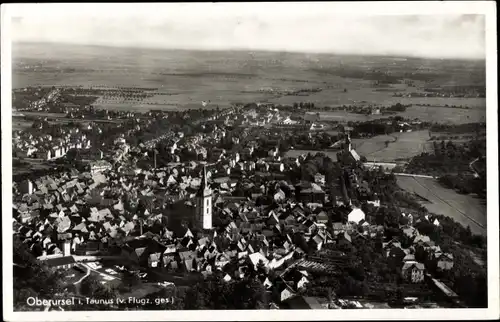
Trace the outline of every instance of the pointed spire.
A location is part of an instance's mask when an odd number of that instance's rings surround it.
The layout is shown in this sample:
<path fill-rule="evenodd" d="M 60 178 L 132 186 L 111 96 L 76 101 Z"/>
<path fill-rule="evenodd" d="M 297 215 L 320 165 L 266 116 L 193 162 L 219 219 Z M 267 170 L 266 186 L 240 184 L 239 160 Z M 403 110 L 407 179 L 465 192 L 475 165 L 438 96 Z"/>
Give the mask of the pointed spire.
<path fill-rule="evenodd" d="M 347 131 L 346 134 L 346 146 L 347 152 L 350 152 L 352 149 L 350 134 L 350 131 Z"/>
<path fill-rule="evenodd" d="M 205 189 L 207 186 L 207 182 L 206 169 L 206 165 L 203 166 L 203 171 L 202 184 Z"/>

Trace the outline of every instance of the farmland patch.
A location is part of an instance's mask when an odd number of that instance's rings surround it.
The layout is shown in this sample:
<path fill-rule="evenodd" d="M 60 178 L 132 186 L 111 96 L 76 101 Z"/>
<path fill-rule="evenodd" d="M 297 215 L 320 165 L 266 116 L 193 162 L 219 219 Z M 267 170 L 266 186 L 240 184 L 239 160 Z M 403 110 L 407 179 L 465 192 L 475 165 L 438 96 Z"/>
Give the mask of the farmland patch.
<path fill-rule="evenodd" d="M 432 143 L 428 141 L 429 137 L 429 132 L 426 130 L 419 131 L 396 133 L 389 135 L 381 135 L 366 139 L 353 139 L 352 141 L 357 152 L 361 155 L 366 157 L 370 161 L 384 161 L 388 162 L 397 160 L 408 159 L 423 152 L 428 152 L 432 151 Z"/>

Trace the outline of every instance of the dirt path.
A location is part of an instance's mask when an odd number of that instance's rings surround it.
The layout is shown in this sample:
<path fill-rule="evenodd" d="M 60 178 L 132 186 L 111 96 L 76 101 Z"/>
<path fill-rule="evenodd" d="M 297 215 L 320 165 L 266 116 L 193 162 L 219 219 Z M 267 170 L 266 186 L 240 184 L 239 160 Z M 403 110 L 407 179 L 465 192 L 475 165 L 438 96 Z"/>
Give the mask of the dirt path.
<path fill-rule="evenodd" d="M 393 137 L 394 139 L 393 141 L 389 141 L 385 146 L 377 150 L 373 151 L 369 152 L 371 153 L 366 154 L 366 156 L 369 156 L 373 154 L 389 148 L 391 143 L 394 143 L 398 141 L 398 136 L 392 135 L 387 135 Z M 359 145 L 359 147 L 362 146 L 363 142 Z"/>
<path fill-rule="evenodd" d="M 121 278 L 105 273 L 101 272 L 97 270 L 93 269 L 86 264 L 81 264 L 85 267 L 90 271 L 92 271 L 99 274 L 100 275 L 104 277 L 106 277 L 114 279 L 121 280 Z"/>
<path fill-rule="evenodd" d="M 90 275 L 91 271 L 89 268 L 90 267 L 84 266 L 85 267 L 87 272 L 86 273 L 81 279 L 73 283 L 75 285 L 79 284 L 80 283 L 86 278 Z"/>

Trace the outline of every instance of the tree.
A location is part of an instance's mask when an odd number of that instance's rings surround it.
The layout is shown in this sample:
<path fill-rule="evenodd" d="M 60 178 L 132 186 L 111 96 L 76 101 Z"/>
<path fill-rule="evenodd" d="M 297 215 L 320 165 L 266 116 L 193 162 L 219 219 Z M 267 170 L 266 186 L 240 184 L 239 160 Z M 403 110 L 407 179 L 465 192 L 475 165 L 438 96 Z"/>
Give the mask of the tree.
<path fill-rule="evenodd" d="M 117 297 L 118 291 L 115 287 L 109 284 L 103 285 L 104 284 L 99 284 L 99 286 L 96 290 L 94 296 L 104 299 L 113 299 Z"/>
<path fill-rule="evenodd" d="M 62 275 L 60 271 L 55 271 L 49 268 L 35 258 L 25 244 L 16 236 L 13 244 L 14 252 L 14 256 L 13 260 L 15 264 L 13 271 L 14 279 L 13 279 L 15 291 L 20 291 L 27 288 L 28 292 L 22 292 L 25 294 L 32 292 L 32 291 L 45 298 L 52 298 L 63 291 Z"/>
<path fill-rule="evenodd" d="M 80 285 L 80 293 L 87 296 L 96 296 L 96 294 L 101 287 L 101 285 L 98 280 L 94 277 L 93 276 L 89 276 L 83 280 Z"/>
<path fill-rule="evenodd" d="M 196 284 L 187 291 L 184 301 L 185 304 L 184 309 L 261 309 L 268 308 L 268 302 L 266 290 L 260 281 L 255 278 L 246 278 L 242 280 L 234 282 L 226 282 L 219 276 L 214 276 Z"/>
<path fill-rule="evenodd" d="M 293 240 L 294 244 L 301 248 L 305 253 L 308 253 L 309 251 L 309 247 L 302 233 L 301 233 L 298 232 L 293 235 Z"/>
<path fill-rule="evenodd" d="M 141 284 L 141 281 L 138 275 L 127 270 L 123 275 L 122 281 L 122 285 L 126 288 L 130 289 Z"/>
<path fill-rule="evenodd" d="M 248 309 L 267 309 L 269 304 L 266 290 L 263 284 L 257 279 L 253 279 L 249 282 L 248 289 L 249 287 L 249 292 L 251 296 L 251 303 Z"/>
<path fill-rule="evenodd" d="M 262 283 L 258 279 L 252 278 L 249 278 L 236 282 L 232 295 L 232 298 L 236 300 L 235 307 L 237 309 L 263 309 L 268 307 L 268 303 L 266 291 Z"/>
<path fill-rule="evenodd" d="M 422 263 L 426 263 L 426 262 L 428 258 L 428 254 L 426 250 L 421 246 L 417 246 L 415 249 L 415 260 Z"/>
<path fill-rule="evenodd" d="M 195 286 L 190 288 L 186 293 L 185 304 L 184 309 L 191 310 L 207 309 L 208 295 L 207 296 L 208 289 L 204 287 L 200 284 L 196 284 Z"/>
<path fill-rule="evenodd" d="M 266 274 L 266 267 L 262 259 L 260 260 L 259 261 L 256 266 L 257 266 L 256 268 L 257 274 L 262 275 Z"/>

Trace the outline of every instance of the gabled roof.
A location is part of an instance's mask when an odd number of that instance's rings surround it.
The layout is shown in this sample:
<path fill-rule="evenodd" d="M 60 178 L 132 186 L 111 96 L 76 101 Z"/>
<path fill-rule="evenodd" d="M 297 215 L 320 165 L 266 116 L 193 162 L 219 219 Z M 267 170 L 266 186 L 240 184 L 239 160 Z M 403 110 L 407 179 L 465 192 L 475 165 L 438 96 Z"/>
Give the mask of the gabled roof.
<path fill-rule="evenodd" d="M 74 227 L 73 230 L 78 231 L 84 232 L 88 232 L 86 225 L 86 224 L 82 222 L 82 223 L 79 224 Z"/>
<path fill-rule="evenodd" d="M 208 243 L 208 238 L 206 237 L 204 237 L 200 239 L 199 238 L 198 243 L 201 247 L 202 246 L 206 245 L 207 241 Z"/>
<path fill-rule="evenodd" d="M 145 253 L 147 248 L 145 247 L 139 247 L 141 248 L 136 248 L 134 251 L 136 254 L 138 258 L 142 258 L 140 257 Z"/>
<path fill-rule="evenodd" d="M 403 261 L 411 261 L 409 262 L 415 261 L 415 255 L 413 254 L 407 254 L 403 259 Z"/>
<path fill-rule="evenodd" d="M 159 261 L 161 256 L 161 253 L 153 253 L 149 255 L 149 260 L 152 261 Z"/>
<path fill-rule="evenodd" d="M 449 260 L 453 261 L 454 257 L 452 253 L 442 253 L 438 258 L 438 260 Z"/>
<path fill-rule="evenodd" d="M 269 262 L 269 260 L 262 254 L 258 252 L 257 253 L 253 253 L 249 255 L 249 258 L 253 265 L 255 266 L 262 260 L 265 265 L 267 265 Z"/>
<path fill-rule="evenodd" d="M 402 271 L 405 271 L 414 267 L 420 270 L 424 270 L 425 268 L 424 264 L 412 261 L 407 261 L 409 262 L 405 262 L 403 266 Z"/>
<path fill-rule="evenodd" d="M 346 232 L 345 231 L 343 235 L 344 237 L 344 238 L 350 242 L 352 242 L 352 239 L 350 235 Z"/>
<path fill-rule="evenodd" d="M 323 242 L 323 238 L 319 235 L 317 235 L 313 237 L 312 240 L 318 244 L 322 243 Z"/>
<path fill-rule="evenodd" d="M 65 216 L 61 218 L 58 218 L 57 223 L 57 229 L 59 233 L 62 233 L 69 229 L 71 225 L 71 221 L 69 217 Z"/>
<path fill-rule="evenodd" d="M 179 252 L 179 256 L 181 259 L 183 261 L 190 258 L 194 258 L 195 254 L 192 251 L 188 250 L 186 251 Z"/>

